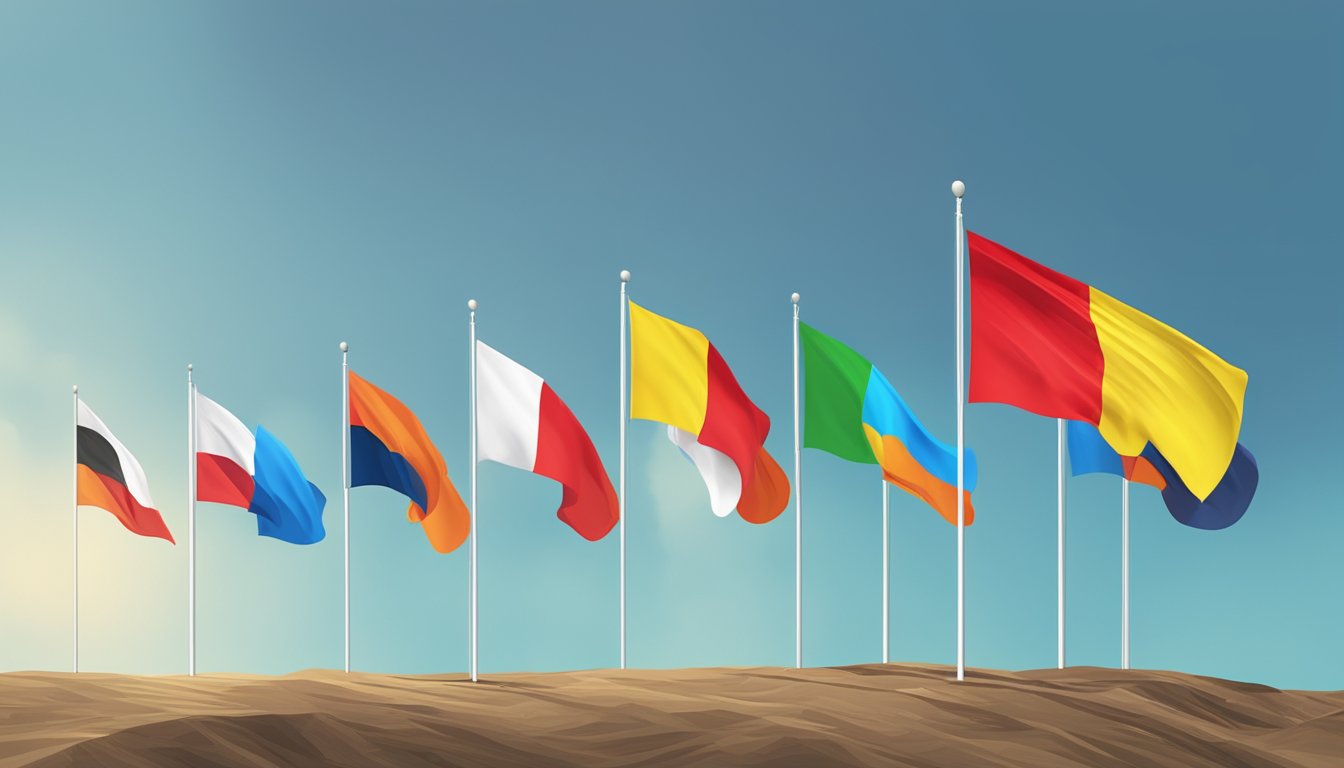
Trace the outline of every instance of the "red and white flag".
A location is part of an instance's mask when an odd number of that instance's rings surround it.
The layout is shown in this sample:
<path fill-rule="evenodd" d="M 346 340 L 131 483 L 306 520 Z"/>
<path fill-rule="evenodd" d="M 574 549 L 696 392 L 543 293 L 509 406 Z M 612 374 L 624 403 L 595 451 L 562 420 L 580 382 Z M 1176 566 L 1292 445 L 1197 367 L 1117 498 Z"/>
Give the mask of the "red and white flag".
<path fill-rule="evenodd" d="M 489 460 L 542 475 L 560 482 L 564 489 L 558 517 L 586 539 L 596 541 L 606 535 L 616 524 L 619 516 L 616 494 L 592 441 L 573 414 L 541 377 L 478 340 L 476 344 L 477 386 L 478 461 Z"/>

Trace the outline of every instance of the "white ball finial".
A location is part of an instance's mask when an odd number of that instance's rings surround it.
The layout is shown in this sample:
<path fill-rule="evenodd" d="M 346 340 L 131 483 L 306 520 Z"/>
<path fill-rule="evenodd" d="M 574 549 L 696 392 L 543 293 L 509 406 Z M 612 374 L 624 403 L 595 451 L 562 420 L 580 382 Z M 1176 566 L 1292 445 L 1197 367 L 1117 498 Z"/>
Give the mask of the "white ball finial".
<path fill-rule="evenodd" d="M 951 186 L 951 190 L 954 196 L 959 199 L 963 197 L 965 193 L 965 184 L 960 180 L 955 180 Z"/>
<path fill-rule="evenodd" d="M 799 303 L 800 299 L 800 293 L 794 292 L 791 296 L 791 302 L 795 305 Z"/>
<path fill-rule="evenodd" d="M 73 385 L 72 388 L 72 392 L 76 394 L 78 393 L 79 389 L 78 385 Z"/>
<path fill-rule="evenodd" d="M 186 367 L 188 371 L 189 372 L 193 371 L 193 365 L 189 363 Z"/>
<path fill-rule="evenodd" d="M 478 307 L 478 303 L 475 299 L 471 299 L 467 301 L 467 306 L 470 311 L 476 311 Z"/>
<path fill-rule="evenodd" d="M 347 342 L 342 341 L 339 345 L 340 351 L 344 353 L 348 351 L 349 347 Z"/>
<path fill-rule="evenodd" d="M 621 282 L 626 283 L 630 282 L 631 276 L 630 271 L 626 270 L 622 270 L 619 275 Z"/>

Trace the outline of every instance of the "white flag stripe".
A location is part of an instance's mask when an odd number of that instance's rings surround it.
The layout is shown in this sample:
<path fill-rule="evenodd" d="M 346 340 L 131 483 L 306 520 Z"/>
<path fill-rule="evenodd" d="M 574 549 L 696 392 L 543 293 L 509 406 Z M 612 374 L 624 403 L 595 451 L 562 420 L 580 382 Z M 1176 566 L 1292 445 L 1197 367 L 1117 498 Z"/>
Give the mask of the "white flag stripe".
<path fill-rule="evenodd" d="M 709 491 L 712 511 L 719 517 L 725 517 L 732 513 L 739 501 L 742 489 L 741 475 L 735 464 L 726 454 L 697 442 L 697 436 L 668 424 L 668 438 L 683 451 L 698 469 Z"/>
<path fill-rule="evenodd" d="M 198 453 L 205 453 L 229 459 L 247 471 L 249 475 L 254 475 L 255 438 L 251 432 L 237 417 L 214 401 L 196 392 L 196 409 L 197 428 L 196 449 Z"/>
<path fill-rule="evenodd" d="M 111 444 L 115 451 L 128 489 L 137 502 L 142 506 L 151 509 L 156 509 L 150 494 L 146 476 L 140 464 L 129 451 L 111 432 L 83 401 L 79 399 L 77 425 L 97 432 Z"/>
<path fill-rule="evenodd" d="M 531 371 L 478 340 L 476 344 L 477 382 L 478 461 L 493 461 L 528 471 L 533 471 L 537 457 L 541 394 L 543 380 Z"/>

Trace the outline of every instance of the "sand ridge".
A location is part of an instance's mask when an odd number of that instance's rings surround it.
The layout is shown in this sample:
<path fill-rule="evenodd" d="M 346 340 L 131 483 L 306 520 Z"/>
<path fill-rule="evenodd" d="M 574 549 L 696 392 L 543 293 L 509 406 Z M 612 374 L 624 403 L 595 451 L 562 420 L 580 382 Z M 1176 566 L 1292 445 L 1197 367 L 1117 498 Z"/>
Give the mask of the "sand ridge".
<path fill-rule="evenodd" d="M 901 766 L 1344 766 L 1344 692 L 1292 691 L 1172 672 L 1086 668 L 1016 672 L 969 670 L 967 682 L 957 684 L 946 666 L 893 664 L 795 670 L 773 667 L 569 672 L 491 675 L 474 685 L 460 675 L 387 675 L 314 670 L 281 677 L 222 675 L 150 677 L 25 672 L 0 675 L 0 768 L 15 766 L 473 766 L 775 765 L 788 766 L 888 765 Z"/>

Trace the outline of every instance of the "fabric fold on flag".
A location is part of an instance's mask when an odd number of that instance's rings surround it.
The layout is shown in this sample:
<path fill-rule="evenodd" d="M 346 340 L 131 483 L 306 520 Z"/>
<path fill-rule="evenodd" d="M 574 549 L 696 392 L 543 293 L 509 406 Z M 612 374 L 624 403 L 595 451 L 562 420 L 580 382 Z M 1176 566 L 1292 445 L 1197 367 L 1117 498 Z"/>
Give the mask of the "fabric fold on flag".
<path fill-rule="evenodd" d="M 410 499 L 407 515 L 409 521 L 420 523 L 434 549 L 441 553 L 451 552 L 464 542 L 470 530 L 470 514 L 448 475 L 445 462 L 413 412 L 397 399 L 350 371 L 348 380 L 349 400 L 351 487 L 378 485 L 397 491 Z"/>
<path fill-rule="evenodd" d="M 1227 470 L 1213 492 L 1203 500 L 1196 498 L 1154 445 L 1149 444 L 1139 456 L 1122 456 L 1109 445 L 1096 427 L 1085 422 L 1069 421 L 1068 426 L 1068 445 L 1071 474 L 1075 476 L 1093 473 L 1112 474 L 1159 489 L 1170 514 L 1183 525 L 1204 530 L 1221 530 L 1238 522 L 1249 508 L 1258 486 L 1258 466 L 1252 453 L 1239 442 Z"/>
<path fill-rule="evenodd" d="M 1248 375 L 1174 329 L 1081 282 L 1043 266 L 981 236 L 968 232 L 971 303 L 971 360 L 969 402 L 1002 402 L 1048 417 L 1083 421 L 1097 426 L 1105 441 L 1123 455 L 1138 456 L 1151 442 L 1198 500 L 1207 499 L 1224 476 L 1235 454 Z"/>
<path fill-rule="evenodd" d="M 922 425 L 884 375 L 865 358 L 841 342 L 800 321 L 799 331 L 804 363 L 804 447 L 816 448 L 850 461 L 880 465 L 886 480 L 926 502 L 951 524 L 957 525 L 957 450 L 937 440 Z M 967 526 L 974 522 L 974 508 L 970 497 L 979 476 L 974 452 L 965 449 L 963 479 L 964 521 Z"/>
<path fill-rule="evenodd" d="M 479 340 L 476 344 L 478 461 L 493 461 L 547 477 L 560 483 L 563 490 L 557 516 L 587 540 L 600 540 L 616 525 L 619 515 L 617 496 L 591 438 L 567 406 L 541 377 Z"/>
<path fill-rule="evenodd" d="M 747 397 L 718 351 L 701 332 L 651 312 L 630 301 L 631 377 L 630 417 L 668 424 L 668 439 L 680 448 L 699 470 L 709 492 L 712 512 L 723 518 L 736 508 L 740 517 L 752 523 L 767 523 L 781 513 L 789 501 L 790 485 L 782 469 L 763 446 L 770 427 L 770 418 Z"/>
<path fill-rule="evenodd" d="M 316 485 L 307 480 L 294 457 L 287 447 L 262 426 L 258 426 L 256 436 L 256 484 L 251 509 L 258 517 L 258 534 L 297 544 L 311 544 L 321 541 L 325 536 L 322 514 L 327 499 Z"/>
<path fill-rule="evenodd" d="M 82 400 L 77 400 L 76 435 L 76 505 L 100 507 L 113 514 L 127 530 L 142 536 L 161 538 L 175 544 L 174 539 L 153 502 L 144 471 L 136 459 Z"/>
<path fill-rule="evenodd" d="M 1112 449 L 1095 425 L 1077 421 L 1068 421 L 1067 426 L 1067 443 L 1071 476 L 1099 473 L 1115 475 L 1162 490 L 1167 487 L 1167 479 L 1145 456 L 1123 456 Z"/>
<path fill-rule="evenodd" d="M 197 392 L 195 396 L 196 431 L 197 500 L 241 507 L 257 516 L 258 534 L 300 545 L 316 543 L 325 537 L 322 515 L 327 499 L 316 486 L 307 480 L 294 457 L 285 446 L 268 431 L 259 426 L 255 437 L 236 416 L 211 399 Z"/>

